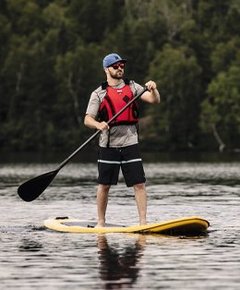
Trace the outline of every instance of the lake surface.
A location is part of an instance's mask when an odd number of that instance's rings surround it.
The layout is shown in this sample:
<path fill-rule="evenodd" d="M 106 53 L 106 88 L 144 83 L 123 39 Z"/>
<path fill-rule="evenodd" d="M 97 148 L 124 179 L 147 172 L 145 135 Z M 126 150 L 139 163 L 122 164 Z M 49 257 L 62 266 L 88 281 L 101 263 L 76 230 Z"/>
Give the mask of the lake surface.
<path fill-rule="evenodd" d="M 64 167 L 47 190 L 35 201 L 28 203 L 21 201 L 17 194 L 17 188 L 23 181 L 56 168 L 59 164 L 4 163 L 0 165 L 0 269 L 1 289 L 225 289 L 240 289 L 240 220 L 239 216 L 240 180 L 240 162 L 209 163 L 205 162 L 158 162 L 145 164 L 148 194 L 148 221 L 153 222 L 195 215 L 207 219 L 211 224 L 208 235 L 195 237 L 175 237 L 129 234 L 108 234 L 104 235 L 59 233 L 47 230 L 42 226 L 45 218 L 60 216 L 68 216 L 95 222 L 96 213 L 95 196 L 96 185 L 95 180 L 97 174 L 95 163 L 74 163 Z M 132 190 L 125 187 L 121 177 L 118 185 L 111 189 L 106 221 L 126 225 L 138 223 L 137 211 Z"/>

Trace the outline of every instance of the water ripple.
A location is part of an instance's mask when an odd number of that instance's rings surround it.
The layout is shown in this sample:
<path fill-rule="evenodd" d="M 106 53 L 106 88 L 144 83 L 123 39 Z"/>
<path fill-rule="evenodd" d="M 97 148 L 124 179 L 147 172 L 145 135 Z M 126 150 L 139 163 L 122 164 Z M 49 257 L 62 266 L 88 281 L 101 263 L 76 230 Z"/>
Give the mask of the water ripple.
<path fill-rule="evenodd" d="M 197 215 L 209 220 L 210 224 L 208 235 L 188 238 L 184 236 L 178 237 L 131 235 L 122 234 L 92 235 L 65 234 L 46 230 L 43 226 L 43 220 L 49 217 L 62 216 L 73 216 L 92 221 L 96 219 L 96 166 L 92 164 L 72 164 L 63 169 L 52 183 L 38 199 L 30 203 L 23 202 L 17 195 L 17 187 L 23 181 L 56 168 L 57 164 L 2 164 L 0 171 L 0 210 L 1 214 L 0 225 L 0 276 L 2 289 L 135 289 L 221 289 L 238 290 L 240 282 L 240 238 L 239 205 L 240 190 L 239 183 L 239 163 L 149 163 L 145 165 L 148 194 L 148 221 L 167 220 L 184 216 Z M 121 175 L 119 184 L 110 190 L 107 216 L 108 221 L 126 225 L 138 223 L 137 211 L 132 188 L 126 188 Z"/>

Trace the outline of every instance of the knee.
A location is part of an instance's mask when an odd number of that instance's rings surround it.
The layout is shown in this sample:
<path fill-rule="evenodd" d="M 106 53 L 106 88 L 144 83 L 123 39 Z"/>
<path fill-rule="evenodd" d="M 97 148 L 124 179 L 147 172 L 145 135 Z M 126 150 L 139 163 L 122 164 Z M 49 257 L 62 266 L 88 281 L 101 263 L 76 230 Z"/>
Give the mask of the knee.
<path fill-rule="evenodd" d="M 98 189 L 99 192 L 109 193 L 108 192 L 110 188 L 110 185 L 99 184 Z"/>
<path fill-rule="evenodd" d="M 134 185 L 134 190 L 136 191 L 140 191 L 144 190 L 145 192 L 145 183 L 142 183 Z"/>

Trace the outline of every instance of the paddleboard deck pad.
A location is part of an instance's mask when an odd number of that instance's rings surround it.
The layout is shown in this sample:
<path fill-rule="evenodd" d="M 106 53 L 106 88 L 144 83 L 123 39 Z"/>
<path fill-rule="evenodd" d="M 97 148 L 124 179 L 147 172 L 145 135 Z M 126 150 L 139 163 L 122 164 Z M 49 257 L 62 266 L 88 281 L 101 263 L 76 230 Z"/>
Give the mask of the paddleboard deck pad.
<path fill-rule="evenodd" d="M 75 218 L 63 217 L 50 218 L 44 221 L 45 228 L 52 230 L 60 232 L 77 233 L 94 233 L 98 234 L 113 233 L 134 233 L 151 234 L 174 235 L 182 235 L 193 236 L 200 235 L 206 233 L 209 226 L 210 225 L 208 221 L 202 218 L 194 216 L 177 219 L 141 225 L 124 226 L 122 225 L 108 224 L 104 227 L 95 227 L 96 223 L 92 222 L 83 221 Z"/>

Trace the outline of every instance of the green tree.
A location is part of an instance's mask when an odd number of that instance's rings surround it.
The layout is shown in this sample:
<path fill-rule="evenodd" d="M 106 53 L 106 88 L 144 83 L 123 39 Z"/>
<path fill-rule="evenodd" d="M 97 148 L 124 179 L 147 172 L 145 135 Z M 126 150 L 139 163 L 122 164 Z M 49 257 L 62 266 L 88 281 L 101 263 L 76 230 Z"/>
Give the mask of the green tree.
<path fill-rule="evenodd" d="M 124 0 L 96 0 L 92 1 L 86 0 L 72 0 L 69 4 L 68 14 L 71 20 L 74 33 L 78 34 L 86 43 L 90 43 L 94 42 L 100 44 L 113 28 L 115 28 L 122 19 L 122 8 L 124 4 Z"/>
<path fill-rule="evenodd" d="M 238 92 L 237 77 L 239 66 L 239 58 L 240 2 L 235 0 L 223 1 L 191 0 L 70 0 L 1 0 L 0 5 L 0 116 L 0 146 L 15 150 L 44 150 L 51 147 L 60 150 L 72 148 L 88 133 L 82 121 L 90 93 L 105 78 L 102 68 L 102 57 L 109 52 L 115 51 L 121 54 L 129 60 L 126 69 L 126 75 L 142 84 L 149 79 L 157 80 L 162 97 L 160 106 L 141 106 L 143 132 L 142 136 L 146 145 L 150 140 L 155 142 L 157 149 L 186 150 L 194 148 L 212 149 L 213 133 L 217 142 L 231 149 L 239 146 L 237 141 L 238 111 L 232 104 L 227 103 L 226 96 L 236 101 Z M 222 96 L 224 106 L 219 104 L 218 96 Z M 223 112 L 223 106 L 231 108 Z M 228 126 L 235 129 L 232 133 Z M 227 83 L 231 83 L 231 89 Z"/>
<path fill-rule="evenodd" d="M 58 131 L 60 135 L 56 136 L 57 141 L 61 134 L 61 141 L 58 142 L 70 144 L 73 147 L 79 139 L 80 133 L 84 134 L 88 131 L 83 126 L 83 120 L 91 91 L 99 85 L 104 77 L 103 72 L 100 54 L 101 49 L 95 45 L 89 45 L 87 49 L 84 45 L 79 45 L 74 51 L 70 51 L 63 55 L 58 56 L 55 66 L 55 71 L 58 83 L 59 83 L 57 95 L 58 97 L 55 106 L 55 113 L 54 117 L 58 125 Z"/>
<path fill-rule="evenodd" d="M 129 78 L 132 78 L 141 83 L 143 82 L 148 70 L 149 64 L 154 57 L 155 51 L 161 48 L 167 39 L 167 29 L 163 17 L 161 17 L 159 9 L 158 1 L 153 0 L 149 1 L 138 1 L 129 0 L 125 2 L 125 6 L 123 10 L 122 24 L 112 28 L 107 38 L 103 43 L 107 53 L 110 51 L 115 51 L 120 53 L 129 60 L 126 71 Z"/>
<path fill-rule="evenodd" d="M 41 10 L 35 1 L 22 1 L 7 1 L 6 13 L 11 21 L 11 35 L 9 41 L 9 51 L 4 59 L 1 72 L 6 94 L 8 98 L 4 105 L 6 113 L 2 133 L 3 146 L 9 146 L 15 149 L 22 150 L 43 149 L 46 144 L 52 144 L 53 138 L 53 134 L 48 134 L 47 128 L 54 128 L 51 118 L 53 111 L 53 105 L 56 101 L 56 85 L 54 73 L 54 57 L 58 52 L 57 41 L 58 43 L 59 32 L 53 24 L 50 30 L 48 26 L 50 16 L 48 12 L 46 18 L 43 14 L 47 12 L 47 7 Z M 62 8 L 59 7 L 54 11 L 58 20 L 61 13 L 56 12 Z M 31 24 L 35 25 L 33 30 Z"/>
<path fill-rule="evenodd" d="M 157 54 L 150 67 L 149 73 L 151 77 L 157 81 L 162 97 L 162 103 L 160 108 L 152 108 L 156 133 L 160 136 L 166 135 L 167 133 L 168 139 L 166 145 L 173 150 L 179 149 L 181 150 L 191 148 L 198 145 L 198 126 L 201 96 L 201 83 L 200 78 L 201 74 L 201 70 L 193 53 L 186 48 L 186 47 L 174 48 L 167 44 L 162 51 Z"/>
<path fill-rule="evenodd" d="M 240 147 L 239 139 L 240 133 L 240 65 L 232 65 L 226 72 L 222 72 L 218 74 L 216 78 L 209 84 L 208 92 L 209 98 L 204 101 L 202 105 L 201 126 L 205 132 L 211 132 L 215 138 L 219 146 L 219 150 L 222 151 L 226 148 L 230 148 L 231 149 Z"/>
<path fill-rule="evenodd" d="M 234 37 L 229 39 L 229 41 L 225 42 L 221 42 L 217 44 L 215 49 L 212 52 L 210 56 L 211 57 L 212 69 L 215 74 L 218 74 L 219 72 L 223 72 L 233 64 L 236 62 L 236 58 L 239 51 L 240 45 L 240 37 Z"/>

